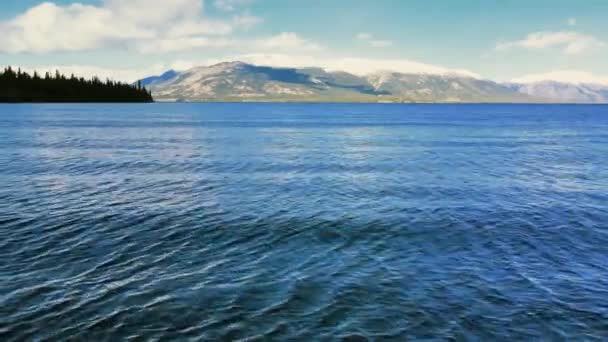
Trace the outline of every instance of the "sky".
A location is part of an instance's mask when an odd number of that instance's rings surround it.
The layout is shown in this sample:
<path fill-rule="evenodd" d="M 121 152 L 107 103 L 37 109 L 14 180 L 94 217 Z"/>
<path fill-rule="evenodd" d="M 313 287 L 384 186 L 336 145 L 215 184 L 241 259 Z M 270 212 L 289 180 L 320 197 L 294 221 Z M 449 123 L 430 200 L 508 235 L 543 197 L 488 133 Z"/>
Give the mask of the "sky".
<path fill-rule="evenodd" d="M 602 0 L 334 0 L 1 0 L 0 5 L 0 65 L 20 66 L 28 70 L 52 70 L 131 81 L 172 69 L 182 70 L 195 66 L 237 60 L 262 65 L 299 67 L 316 66 L 362 74 L 385 70 L 406 72 L 457 73 L 500 81 L 530 82 L 545 79 L 574 82 L 608 83 L 608 0 Z"/>

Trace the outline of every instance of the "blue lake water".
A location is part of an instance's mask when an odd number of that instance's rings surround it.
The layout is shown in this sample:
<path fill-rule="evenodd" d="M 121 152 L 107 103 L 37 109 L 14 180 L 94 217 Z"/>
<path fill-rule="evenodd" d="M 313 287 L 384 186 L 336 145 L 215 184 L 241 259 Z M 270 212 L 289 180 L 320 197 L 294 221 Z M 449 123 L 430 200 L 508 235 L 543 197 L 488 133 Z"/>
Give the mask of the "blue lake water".
<path fill-rule="evenodd" d="M 0 341 L 35 340 L 199 339 L 206 340 L 363 340 L 450 339 L 463 340 L 571 339 L 604 340 L 608 338 L 608 106 L 496 105 L 226 104 L 60 105 L 1 105 L 0 113 Z"/>

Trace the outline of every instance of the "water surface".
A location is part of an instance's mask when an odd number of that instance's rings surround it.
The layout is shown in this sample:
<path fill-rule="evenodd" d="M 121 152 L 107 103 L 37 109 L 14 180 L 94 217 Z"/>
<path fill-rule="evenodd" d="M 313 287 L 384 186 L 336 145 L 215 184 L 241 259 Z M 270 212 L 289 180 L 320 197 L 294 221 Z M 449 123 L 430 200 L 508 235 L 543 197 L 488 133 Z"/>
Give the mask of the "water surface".
<path fill-rule="evenodd" d="M 121 338 L 231 340 L 281 340 L 342 339 L 399 340 L 419 338 L 504 340 L 523 339 L 608 339 L 608 106 L 484 105 L 151 104 L 141 105 L 0 105 L 0 340 L 116 340 Z"/>

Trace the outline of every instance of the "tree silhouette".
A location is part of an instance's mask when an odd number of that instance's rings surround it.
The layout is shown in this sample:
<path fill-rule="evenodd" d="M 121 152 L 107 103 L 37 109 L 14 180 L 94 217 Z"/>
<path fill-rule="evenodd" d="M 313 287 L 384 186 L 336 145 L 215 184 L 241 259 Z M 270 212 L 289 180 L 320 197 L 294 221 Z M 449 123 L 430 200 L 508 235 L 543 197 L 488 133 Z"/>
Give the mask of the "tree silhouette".
<path fill-rule="evenodd" d="M 31 75 L 19 69 L 15 71 L 9 66 L 0 72 L 0 102 L 10 102 L 14 103 L 23 102 L 153 102 L 151 92 L 144 88 L 139 81 L 136 85 L 119 82 L 108 79 L 104 82 L 94 76 L 90 81 L 72 74 L 68 79 L 57 70 L 53 76 L 47 71 L 43 78 L 36 72 Z"/>

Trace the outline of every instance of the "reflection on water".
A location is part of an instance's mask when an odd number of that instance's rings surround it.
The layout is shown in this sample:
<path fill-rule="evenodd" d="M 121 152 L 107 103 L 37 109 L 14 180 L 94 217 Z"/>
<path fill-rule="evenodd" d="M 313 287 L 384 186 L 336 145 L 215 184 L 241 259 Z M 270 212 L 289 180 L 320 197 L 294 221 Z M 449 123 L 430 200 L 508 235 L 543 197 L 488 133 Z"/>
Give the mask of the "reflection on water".
<path fill-rule="evenodd" d="M 38 105 L 0 106 L 0 282 L 0 340 L 140 339 L 267 340 L 368 339 L 399 340 L 419 338 L 460 339 L 604 339 L 608 330 L 608 196 L 608 106 L 197 104 L 156 104 L 148 105 Z"/>

